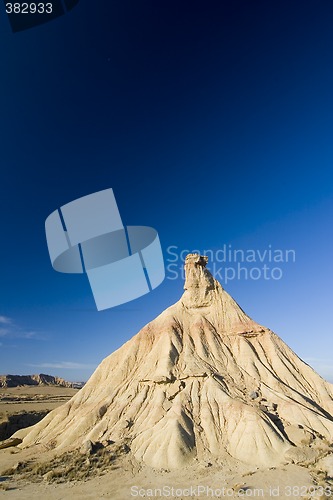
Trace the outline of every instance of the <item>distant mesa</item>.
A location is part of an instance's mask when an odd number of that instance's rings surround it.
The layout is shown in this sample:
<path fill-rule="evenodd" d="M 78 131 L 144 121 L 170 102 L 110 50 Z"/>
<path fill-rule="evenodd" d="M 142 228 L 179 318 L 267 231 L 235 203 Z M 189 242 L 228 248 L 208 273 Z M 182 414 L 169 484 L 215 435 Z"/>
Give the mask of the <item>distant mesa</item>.
<path fill-rule="evenodd" d="M 217 464 L 242 462 L 258 467 L 315 460 L 317 451 L 333 441 L 333 386 L 321 378 L 310 366 L 305 363 L 272 331 L 251 319 L 213 277 L 206 268 L 207 258 L 193 253 L 186 257 L 185 268 L 186 276 L 184 293 L 178 302 L 167 309 L 130 340 L 101 363 L 84 387 L 66 403 L 52 411 L 39 423 L 28 429 L 18 431 L 12 438 L 23 439 L 20 448 L 51 449 L 58 455 L 71 450 L 90 449 L 93 445 L 106 447 L 113 443 L 123 447 L 138 462 L 160 469 L 172 469 L 194 464 Z"/>
<path fill-rule="evenodd" d="M 70 382 L 66 381 L 62 378 L 48 375 L 44 374 L 22 375 L 0 375 L 0 388 L 10 388 L 22 386 L 53 386 L 71 388 L 79 389 L 83 387 L 84 382 Z"/>

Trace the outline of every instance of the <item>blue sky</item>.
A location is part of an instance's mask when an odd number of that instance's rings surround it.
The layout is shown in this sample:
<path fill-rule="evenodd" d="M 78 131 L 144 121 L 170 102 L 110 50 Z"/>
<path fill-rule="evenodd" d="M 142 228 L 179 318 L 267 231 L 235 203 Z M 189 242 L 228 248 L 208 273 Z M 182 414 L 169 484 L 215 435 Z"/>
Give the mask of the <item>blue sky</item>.
<path fill-rule="evenodd" d="M 333 381 L 331 309 L 332 253 L 333 130 L 332 3 L 311 1 L 279 2 L 215 1 L 123 2 L 100 1 L 98 8 L 83 0 L 68 14 L 40 27 L 13 34 L 3 11 L 0 16 L 1 63 L 0 122 L 0 213 L 2 230 L 0 296 L 0 373 L 46 372 L 74 380 L 86 379 L 101 360 L 182 295 L 183 281 L 168 274 L 163 284 L 151 293 L 132 302 L 103 312 L 97 312 L 86 277 L 56 273 L 50 265 L 43 228 L 46 217 L 59 206 L 92 192 L 113 187 L 124 224 L 152 226 L 158 230 L 167 264 L 170 257 L 168 247 L 216 251 L 226 245 L 242 250 L 294 249 L 296 262 L 281 263 L 282 279 L 233 279 L 225 286 L 251 317 L 271 328 L 324 376 Z"/>

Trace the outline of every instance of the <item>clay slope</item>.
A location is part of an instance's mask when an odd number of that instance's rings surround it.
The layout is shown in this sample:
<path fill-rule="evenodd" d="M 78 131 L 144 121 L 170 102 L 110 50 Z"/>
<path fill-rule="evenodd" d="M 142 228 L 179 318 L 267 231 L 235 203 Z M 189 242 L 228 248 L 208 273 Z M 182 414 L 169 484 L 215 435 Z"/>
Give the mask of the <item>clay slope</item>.
<path fill-rule="evenodd" d="M 311 367 L 306 364 L 274 333 L 251 320 L 206 269 L 206 259 L 197 255 L 188 255 L 186 262 L 185 291 L 181 299 L 145 327 L 134 337 L 101 363 L 83 389 L 66 404 L 50 413 L 39 423 L 29 430 L 19 431 L 15 436 L 23 438 L 22 448 L 39 443 L 59 451 L 81 447 L 85 440 L 126 442 L 136 459 L 157 468 L 169 468 L 182 466 L 194 460 L 219 462 L 230 456 L 247 463 L 273 465 L 291 457 L 295 449 L 307 447 L 317 438 L 333 442 L 333 398 L 332 385 L 323 380 Z"/>

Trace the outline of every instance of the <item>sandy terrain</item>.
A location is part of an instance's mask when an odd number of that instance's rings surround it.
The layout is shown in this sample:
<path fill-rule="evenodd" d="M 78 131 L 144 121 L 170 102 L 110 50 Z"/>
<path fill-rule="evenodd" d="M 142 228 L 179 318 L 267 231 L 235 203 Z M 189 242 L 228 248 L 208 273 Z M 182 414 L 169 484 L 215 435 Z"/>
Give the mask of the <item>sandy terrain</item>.
<path fill-rule="evenodd" d="M 240 498 L 244 497 L 261 498 L 292 498 L 296 499 L 325 498 L 331 498 L 331 495 L 322 495 L 324 484 L 329 494 L 329 483 L 320 482 L 315 486 L 314 478 L 320 475 L 311 473 L 309 469 L 291 464 L 283 466 L 278 469 L 261 467 L 257 469 L 239 463 L 220 467 L 196 465 L 186 467 L 181 471 L 158 471 L 145 466 L 140 466 L 128 457 L 118 459 L 109 471 L 100 476 L 82 481 L 66 481 L 49 484 L 46 478 L 41 477 L 39 482 L 30 482 L 21 475 L 10 477 L 0 477 L 0 497 L 23 500 L 27 499 L 97 499 L 108 498 L 116 500 L 124 500 L 134 498 L 163 498 L 160 490 L 166 487 L 164 497 L 169 497 L 181 500 L 188 498 Z M 0 470 L 5 466 L 12 465 L 23 459 L 29 460 L 28 450 L 7 449 L 0 452 Z M 2 492 L 1 485 L 5 488 Z"/>

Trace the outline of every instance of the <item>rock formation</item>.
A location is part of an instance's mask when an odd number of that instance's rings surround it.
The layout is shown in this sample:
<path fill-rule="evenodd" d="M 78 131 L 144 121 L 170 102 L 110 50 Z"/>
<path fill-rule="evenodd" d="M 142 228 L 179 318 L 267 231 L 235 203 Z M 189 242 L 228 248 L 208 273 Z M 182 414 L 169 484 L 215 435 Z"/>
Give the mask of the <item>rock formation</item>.
<path fill-rule="evenodd" d="M 135 458 L 157 468 L 173 468 L 193 463 L 193 461 L 219 463 L 229 457 L 255 465 L 274 465 L 287 460 L 291 461 L 305 449 L 310 449 L 319 440 L 333 441 L 333 386 L 321 378 L 310 366 L 305 363 L 274 333 L 251 319 L 212 276 L 206 268 L 207 258 L 191 253 L 186 259 L 186 274 L 185 291 L 180 300 L 165 311 L 101 363 L 85 386 L 67 403 L 51 412 L 39 423 L 30 429 L 19 432 L 14 436 L 23 439 L 21 447 L 26 448 L 39 443 L 46 448 L 54 448 L 59 453 L 70 449 L 81 448 L 87 440 L 107 444 L 109 440 L 126 443 Z"/>
<path fill-rule="evenodd" d="M 81 388 L 83 385 L 83 383 L 77 382 L 68 382 L 62 378 L 43 374 L 25 375 L 11 375 L 0 375 L 0 387 L 2 388 L 23 386 L 27 385 L 28 386 L 46 385 L 63 387 L 70 388 Z"/>

